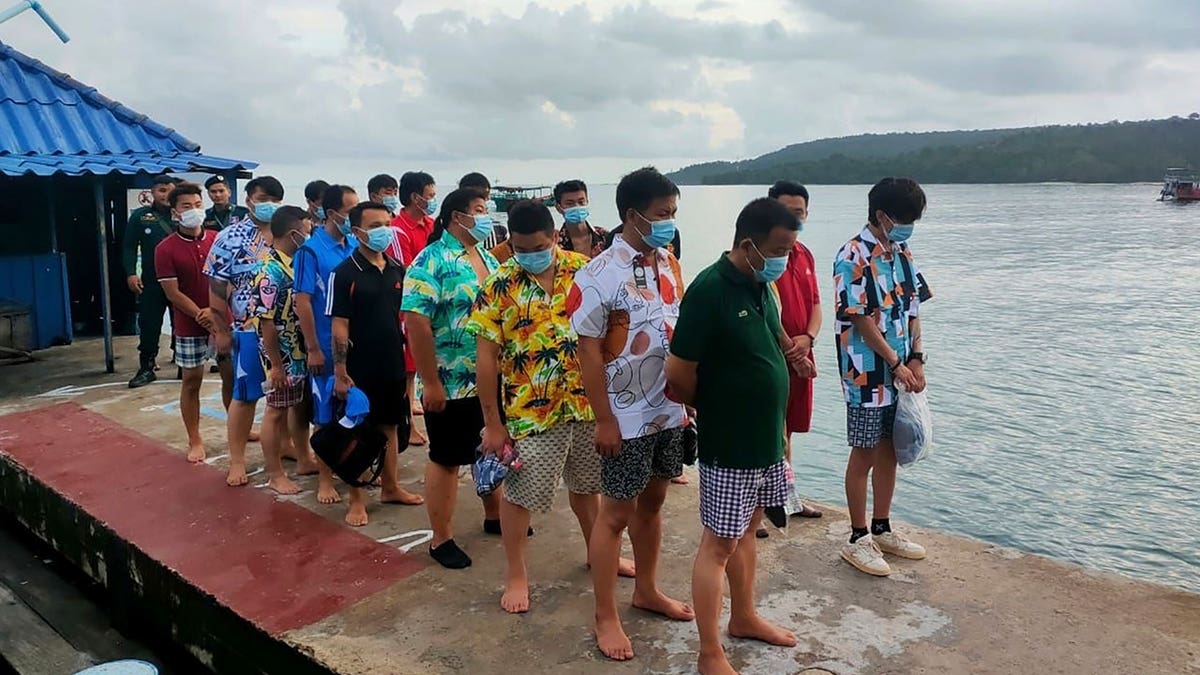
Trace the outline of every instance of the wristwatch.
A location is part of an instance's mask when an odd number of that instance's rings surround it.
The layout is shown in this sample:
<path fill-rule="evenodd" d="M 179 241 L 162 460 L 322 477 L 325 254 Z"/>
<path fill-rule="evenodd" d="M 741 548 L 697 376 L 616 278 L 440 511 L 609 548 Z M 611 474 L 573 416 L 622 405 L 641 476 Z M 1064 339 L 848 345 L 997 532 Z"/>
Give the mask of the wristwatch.
<path fill-rule="evenodd" d="M 914 360 L 918 360 L 923 364 L 927 363 L 927 355 L 923 352 L 913 352 L 907 357 L 906 363 Z"/>

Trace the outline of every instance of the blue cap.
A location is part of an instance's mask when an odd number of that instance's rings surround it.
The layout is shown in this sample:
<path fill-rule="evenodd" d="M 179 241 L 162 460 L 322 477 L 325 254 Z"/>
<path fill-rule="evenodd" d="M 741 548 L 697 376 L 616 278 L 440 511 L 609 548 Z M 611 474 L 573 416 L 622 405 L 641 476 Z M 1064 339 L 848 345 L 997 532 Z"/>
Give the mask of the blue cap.
<path fill-rule="evenodd" d="M 370 410 L 370 403 L 365 393 L 360 389 L 356 387 L 351 387 L 348 391 L 346 398 L 344 415 L 339 421 L 340 425 L 347 428 L 352 428 L 357 426 L 364 421 Z"/>

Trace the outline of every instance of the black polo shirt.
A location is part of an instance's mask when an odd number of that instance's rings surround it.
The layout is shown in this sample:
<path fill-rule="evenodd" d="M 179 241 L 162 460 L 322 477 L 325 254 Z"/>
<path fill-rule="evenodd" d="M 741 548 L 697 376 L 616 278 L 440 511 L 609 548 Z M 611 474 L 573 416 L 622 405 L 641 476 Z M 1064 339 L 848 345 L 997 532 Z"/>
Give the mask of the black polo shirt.
<path fill-rule="evenodd" d="M 404 382 L 406 376 L 403 350 L 405 341 L 401 328 L 401 303 L 403 292 L 404 268 L 387 256 L 382 270 L 364 257 L 357 248 L 351 256 L 334 269 L 330 285 L 332 289 L 329 312 L 331 317 L 349 319 L 350 348 L 347 357 L 347 372 L 354 381 L 392 382 Z"/>
<path fill-rule="evenodd" d="M 725 255 L 699 274 L 685 292 L 670 346 L 671 353 L 679 358 L 698 363 L 695 403 L 699 436 L 699 460 L 706 465 L 744 469 L 766 468 L 782 460 L 784 452 L 784 421 L 790 386 L 788 367 L 778 340 L 782 332 L 778 305 L 769 287 L 740 271 Z"/>

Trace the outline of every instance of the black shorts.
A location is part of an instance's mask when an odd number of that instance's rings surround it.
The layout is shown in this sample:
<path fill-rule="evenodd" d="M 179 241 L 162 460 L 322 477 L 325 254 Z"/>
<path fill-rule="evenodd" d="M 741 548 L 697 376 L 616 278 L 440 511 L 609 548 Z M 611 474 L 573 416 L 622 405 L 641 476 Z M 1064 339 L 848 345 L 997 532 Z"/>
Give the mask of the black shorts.
<path fill-rule="evenodd" d="M 365 393 L 370 404 L 370 411 L 367 419 L 368 423 L 377 426 L 395 425 L 399 427 L 399 438 L 406 441 L 409 433 L 410 417 L 410 405 L 407 396 L 407 385 L 405 380 L 360 381 L 355 380 L 355 385 Z"/>
<path fill-rule="evenodd" d="M 429 443 L 429 459 L 442 466 L 451 467 L 470 465 L 475 461 L 475 453 L 481 442 L 481 433 L 484 427 L 484 419 L 478 396 L 460 399 L 447 400 L 445 410 L 436 413 L 426 409 L 424 417 Z"/>

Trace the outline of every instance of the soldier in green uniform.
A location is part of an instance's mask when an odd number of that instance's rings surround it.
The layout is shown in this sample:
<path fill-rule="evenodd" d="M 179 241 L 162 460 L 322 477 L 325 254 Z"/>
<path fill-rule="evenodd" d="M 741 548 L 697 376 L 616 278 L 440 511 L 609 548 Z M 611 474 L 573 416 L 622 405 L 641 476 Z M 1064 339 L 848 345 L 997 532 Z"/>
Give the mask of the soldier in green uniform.
<path fill-rule="evenodd" d="M 123 263 L 129 289 L 139 298 L 138 326 L 139 330 L 139 369 L 129 383 L 130 388 L 140 387 L 157 380 L 154 370 L 164 314 L 167 306 L 165 295 L 157 279 L 154 255 L 157 244 L 174 231 L 168 198 L 176 183 L 176 178 L 164 175 L 155 178 L 151 188 L 152 204 L 137 209 L 130 214 L 123 238 Z M 138 270 L 140 248 L 140 275 Z"/>
<path fill-rule="evenodd" d="M 225 176 L 215 175 L 205 181 L 205 188 L 213 205 L 206 210 L 206 216 L 203 224 L 204 228 L 216 231 L 220 231 L 232 223 L 250 216 L 246 207 L 239 205 L 230 205 L 231 190 Z"/>

